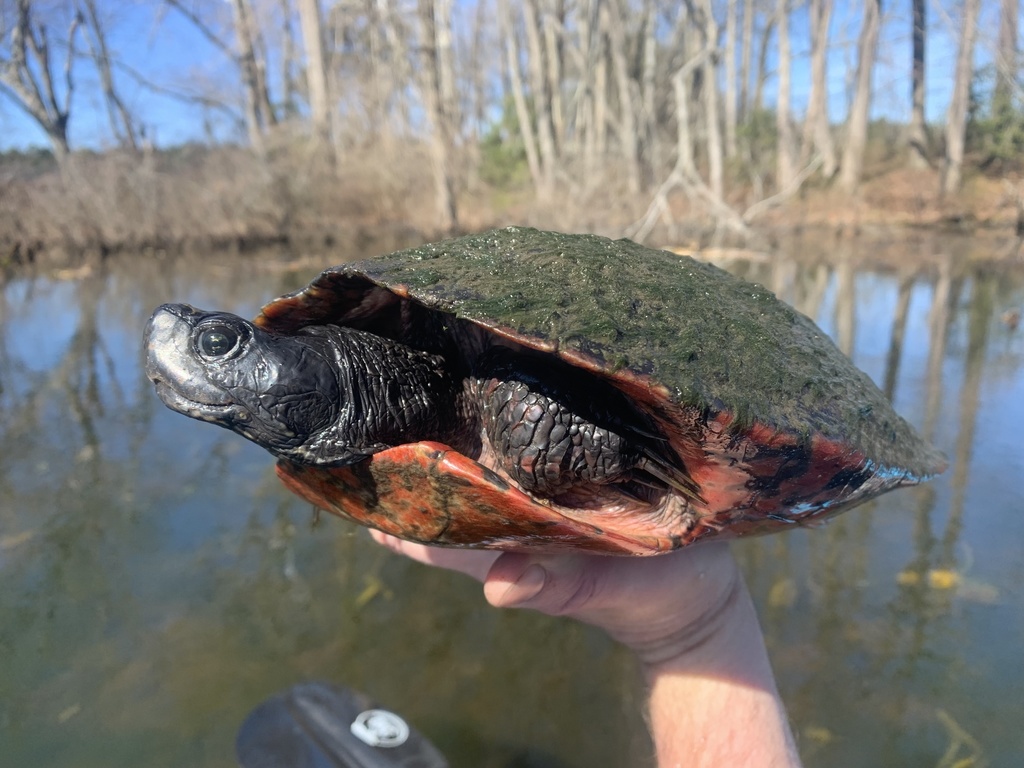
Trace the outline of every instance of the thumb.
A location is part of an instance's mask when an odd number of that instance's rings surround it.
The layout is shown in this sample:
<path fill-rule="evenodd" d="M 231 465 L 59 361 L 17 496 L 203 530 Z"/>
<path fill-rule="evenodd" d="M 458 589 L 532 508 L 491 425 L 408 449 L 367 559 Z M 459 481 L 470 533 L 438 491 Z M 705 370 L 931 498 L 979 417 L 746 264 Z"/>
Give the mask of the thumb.
<path fill-rule="evenodd" d="M 484 581 L 484 592 L 488 602 L 497 607 L 529 608 L 551 615 L 575 614 L 587 608 L 596 593 L 604 569 L 598 558 L 567 555 L 549 557 L 516 553 L 505 553 L 498 558 L 491 567 Z"/>

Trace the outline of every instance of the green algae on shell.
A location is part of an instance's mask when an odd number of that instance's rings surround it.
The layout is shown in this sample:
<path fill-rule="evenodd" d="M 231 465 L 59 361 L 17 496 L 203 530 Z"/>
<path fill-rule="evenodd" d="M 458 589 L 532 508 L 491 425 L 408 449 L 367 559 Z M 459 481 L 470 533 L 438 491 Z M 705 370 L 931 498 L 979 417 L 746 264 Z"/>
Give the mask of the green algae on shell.
<path fill-rule="evenodd" d="M 778 432 L 806 442 L 818 435 L 862 454 L 878 473 L 894 472 L 910 482 L 942 470 L 945 459 L 914 433 L 868 376 L 855 367 L 811 320 L 777 299 L 769 290 L 689 257 L 652 249 L 628 241 L 511 227 L 427 245 L 327 270 L 301 296 L 302 311 L 290 322 L 288 301 L 269 304 L 261 321 L 276 328 L 330 320 L 340 289 L 357 293 L 373 283 L 421 305 L 485 327 L 525 345 L 604 374 L 614 385 L 630 381 L 633 395 L 644 385 L 651 394 L 644 406 L 658 410 L 662 419 L 673 420 L 673 409 L 698 409 L 707 418 L 718 418 L 734 433 L 756 426 L 765 434 Z M 322 307 L 315 311 L 319 289 Z"/>

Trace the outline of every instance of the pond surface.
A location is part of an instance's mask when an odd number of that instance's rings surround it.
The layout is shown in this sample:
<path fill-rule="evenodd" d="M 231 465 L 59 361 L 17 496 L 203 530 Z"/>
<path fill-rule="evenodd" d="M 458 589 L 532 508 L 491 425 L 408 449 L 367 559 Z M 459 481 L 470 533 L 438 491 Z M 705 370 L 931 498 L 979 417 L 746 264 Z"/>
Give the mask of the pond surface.
<path fill-rule="evenodd" d="M 159 403 L 141 369 L 140 334 L 153 307 L 171 299 L 252 316 L 265 300 L 304 284 L 318 269 L 216 254 L 204 259 L 123 258 L 88 276 L 11 279 L 0 292 L 0 700 L 0 766 L 232 766 L 236 727 L 259 700 L 300 680 L 324 679 L 357 687 L 404 714 L 459 766 L 650 766 L 651 747 L 640 713 L 644 693 L 632 658 L 595 630 L 527 613 L 491 610 L 470 581 L 400 559 L 375 546 L 362 530 L 332 518 L 315 523 L 310 508 L 279 487 L 269 454 L 230 433 L 177 416 Z M 781 688 L 808 766 L 1007 766 L 1024 764 L 1024 517 L 1022 439 L 1024 431 L 1024 330 L 1013 330 L 1008 311 L 1024 307 L 1024 275 L 973 266 L 982 246 L 947 238 L 899 245 L 904 267 L 872 270 L 880 246 L 788 246 L 801 259 L 733 260 L 728 267 L 767 286 L 814 318 L 894 399 L 899 410 L 949 455 L 950 471 L 930 484 L 893 493 L 815 529 L 741 542 L 735 546 L 757 602 Z"/>

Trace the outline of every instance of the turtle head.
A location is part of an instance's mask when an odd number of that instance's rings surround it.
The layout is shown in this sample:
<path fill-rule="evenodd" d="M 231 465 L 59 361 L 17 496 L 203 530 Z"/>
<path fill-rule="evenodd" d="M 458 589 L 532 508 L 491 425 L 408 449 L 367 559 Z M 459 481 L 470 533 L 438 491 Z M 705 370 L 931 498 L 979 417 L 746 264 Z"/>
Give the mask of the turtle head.
<path fill-rule="evenodd" d="M 154 312 L 145 330 L 146 372 L 162 401 L 170 408 L 191 417 L 228 428 L 276 454 L 308 461 L 310 446 L 324 430 L 329 430 L 337 421 L 340 399 L 337 375 L 317 337 L 281 336 L 263 330 L 231 313 L 201 311 L 184 304 L 164 304 Z"/>

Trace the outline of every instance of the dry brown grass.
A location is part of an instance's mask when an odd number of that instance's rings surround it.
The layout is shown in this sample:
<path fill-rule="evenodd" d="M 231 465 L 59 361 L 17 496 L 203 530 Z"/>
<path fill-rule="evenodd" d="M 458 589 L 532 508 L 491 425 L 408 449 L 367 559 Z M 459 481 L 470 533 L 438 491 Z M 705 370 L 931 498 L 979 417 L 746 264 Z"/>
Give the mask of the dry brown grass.
<path fill-rule="evenodd" d="M 63 170 L 20 178 L 0 178 L 0 266 L 43 260 L 61 265 L 119 250 L 184 250 L 194 247 L 247 247 L 286 241 L 305 251 L 394 234 L 398 239 L 431 238 L 436 232 L 429 156 L 424 145 L 380 138 L 369 144 L 348 146 L 336 162 L 305 139 L 282 133 L 269 141 L 263 156 L 235 147 L 189 147 L 162 153 L 76 154 Z M 856 196 L 812 181 L 790 202 L 758 220 L 758 227 L 770 233 L 813 227 L 851 234 L 878 227 L 988 226 L 1013 228 L 1024 190 L 1015 180 L 969 176 L 962 194 L 954 199 L 940 199 L 937 171 L 914 171 L 893 163 L 877 163 Z M 582 185 L 569 186 L 565 179 L 584 176 L 569 173 L 550 201 L 537 200 L 530 188 L 494 190 L 465 173 L 458 177 L 460 228 L 467 231 L 508 224 L 525 224 L 569 231 L 587 231 L 618 236 L 644 212 L 649 198 L 627 190 L 624 175 L 609 165 Z M 676 225 L 653 234 L 652 242 L 699 242 L 715 229 L 708 215 L 678 194 L 670 202 Z M 471 168 L 471 156 L 454 158 L 456 168 Z"/>
<path fill-rule="evenodd" d="M 428 163 L 415 146 L 394 151 L 385 164 L 372 149 L 354 153 L 338 164 L 306 142 L 281 139 L 268 147 L 262 159 L 239 147 L 185 148 L 169 153 L 118 153 L 74 155 L 62 170 L 27 179 L 0 180 L 0 258 L 26 261 L 45 252 L 58 259 L 84 254 L 143 249 L 186 249 L 192 246 L 247 246 L 286 240 L 329 242 L 341 238 L 350 239 L 354 230 L 366 226 L 385 226 L 399 222 L 429 229 L 430 193 L 410 194 L 409 190 L 431 190 Z"/>

